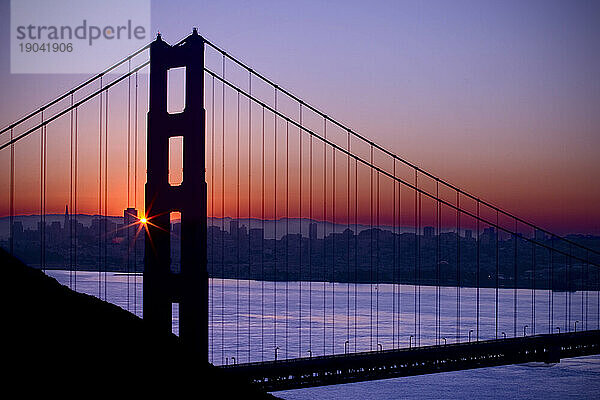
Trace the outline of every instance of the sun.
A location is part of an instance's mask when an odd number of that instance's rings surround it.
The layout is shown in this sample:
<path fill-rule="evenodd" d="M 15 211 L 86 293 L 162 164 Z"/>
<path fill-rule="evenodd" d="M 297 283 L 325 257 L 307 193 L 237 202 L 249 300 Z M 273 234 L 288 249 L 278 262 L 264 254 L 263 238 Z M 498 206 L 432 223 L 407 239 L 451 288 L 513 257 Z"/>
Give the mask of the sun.
<path fill-rule="evenodd" d="M 147 223 L 147 219 L 145 217 L 141 217 L 143 218 L 140 218 L 140 223 L 145 224 Z"/>

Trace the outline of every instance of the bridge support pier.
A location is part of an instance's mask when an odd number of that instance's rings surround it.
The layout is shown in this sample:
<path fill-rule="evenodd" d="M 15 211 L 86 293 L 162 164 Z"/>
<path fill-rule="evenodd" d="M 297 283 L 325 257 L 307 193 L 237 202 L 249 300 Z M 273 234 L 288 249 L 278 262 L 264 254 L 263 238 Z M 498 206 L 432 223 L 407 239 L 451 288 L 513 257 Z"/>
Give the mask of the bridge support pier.
<path fill-rule="evenodd" d="M 172 303 L 179 303 L 179 336 L 185 345 L 208 359 L 208 285 L 206 240 L 207 234 L 207 185 L 205 179 L 205 121 L 204 98 L 204 41 L 195 30 L 181 45 L 171 46 L 162 40 L 160 34 L 150 47 L 150 98 L 147 119 L 147 182 L 145 188 L 146 229 L 143 310 L 143 317 L 155 330 L 172 332 Z M 167 70 L 185 66 L 185 107 L 182 113 L 169 114 L 167 108 Z M 169 137 L 183 136 L 183 182 L 176 186 L 169 185 Z M 171 271 L 171 241 L 170 212 L 181 212 L 181 262 L 179 271 Z"/>

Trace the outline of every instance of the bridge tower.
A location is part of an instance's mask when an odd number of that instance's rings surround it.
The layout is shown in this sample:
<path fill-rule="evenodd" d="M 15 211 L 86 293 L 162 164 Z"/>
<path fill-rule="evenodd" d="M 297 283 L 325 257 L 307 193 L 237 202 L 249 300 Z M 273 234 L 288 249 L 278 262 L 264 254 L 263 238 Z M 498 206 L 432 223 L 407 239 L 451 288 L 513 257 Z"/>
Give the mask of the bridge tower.
<path fill-rule="evenodd" d="M 143 288 L 143 318 L 155 329 L 172 332 L 172 304 L 179 303 L 179 335 L 184 345 L 208 357 L 208 285 L 206 240 L 207 234 L 207 185 L 205 179 L 205 120 L 204 97 L 204 40 L 195 29 L 182 45 L 171 46 L 162 40 L 160 33 L 150 47 L 150 80 L 149 111 L 147 117 L 147 182 L 145 186 L 145 204 L 147 223 Z M 185 108 L 181 113 L 169 114 L 167 108 L 167 70 L 185 66 Z M 168 182 L 169 147 L 169 137 L 183 136 L 183 182 L 175 187 Z M 173 272 L 171 268 L 170 212 L 181 212 L 181 257 L 180 270 Z"/>

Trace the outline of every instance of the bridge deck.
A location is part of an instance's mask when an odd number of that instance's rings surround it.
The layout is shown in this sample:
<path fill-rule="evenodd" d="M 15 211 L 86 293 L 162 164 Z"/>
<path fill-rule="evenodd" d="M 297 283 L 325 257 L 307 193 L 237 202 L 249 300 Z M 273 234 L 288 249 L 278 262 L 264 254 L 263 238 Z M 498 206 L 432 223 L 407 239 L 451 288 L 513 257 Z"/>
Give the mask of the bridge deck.
<path fill-rule="evenodd" d="M 256 383 L 268 391 L 272 391 L 364 381 L 486 367 L 532 362 L 558 363 L 561 358 L 576 357 L 600 353 L 600 330 L 581 332 L 531 336 L 526 337 L 414 348 L 318 357 L 223 366 L 242 377 Z"/>

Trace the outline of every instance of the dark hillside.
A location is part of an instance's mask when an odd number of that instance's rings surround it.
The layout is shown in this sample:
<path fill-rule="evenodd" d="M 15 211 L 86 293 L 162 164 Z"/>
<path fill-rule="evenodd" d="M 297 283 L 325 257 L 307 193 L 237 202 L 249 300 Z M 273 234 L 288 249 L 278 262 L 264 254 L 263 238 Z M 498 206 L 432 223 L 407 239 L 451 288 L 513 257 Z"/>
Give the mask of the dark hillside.
<path fill-rule="evenodd" d="M 212 398 L 273 398 L 245 382 L 236 382 L 224 372 L 206 363 L 198 362 L 199 358 L 186 350 L 175 335 L 159 334 L 148 329 L 143 320 L 120 308 L 91 296 L 74 292 L 38 270 L 26 266 L 0 248 L 0 263 L 2 270 L 2 285 L 0 298 L 3 336 L 2 363 L 2 393 L 14 388 L 23 393 L 57 394 L 76 397 L 96 397 L 100 392 L 123 398 L 126 394 L 143 395 L 167 392 L 179 397 Z"/>

